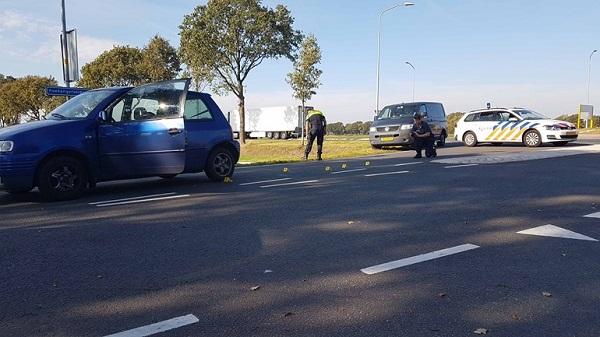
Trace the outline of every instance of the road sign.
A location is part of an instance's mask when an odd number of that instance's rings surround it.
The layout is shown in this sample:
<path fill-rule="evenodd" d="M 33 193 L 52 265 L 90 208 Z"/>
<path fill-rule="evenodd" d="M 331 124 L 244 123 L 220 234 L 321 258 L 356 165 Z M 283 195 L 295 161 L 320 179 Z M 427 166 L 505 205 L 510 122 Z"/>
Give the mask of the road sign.
<path fill-rule="evenodd" d="M 89 90 L 89 89 L 83 88 L 79 88 L 57 87 L 46 87 L 45 92 L 46 96 L 67 96 L 71 97 L 76 96 L 80 94 Z"/>

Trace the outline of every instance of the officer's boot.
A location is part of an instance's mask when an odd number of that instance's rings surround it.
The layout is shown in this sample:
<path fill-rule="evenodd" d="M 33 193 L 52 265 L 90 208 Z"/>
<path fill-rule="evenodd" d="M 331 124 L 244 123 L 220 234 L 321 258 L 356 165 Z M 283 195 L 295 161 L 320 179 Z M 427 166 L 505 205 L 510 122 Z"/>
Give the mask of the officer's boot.
<path fill-rule="evenodd" d="M 322 157 L 322 146 L 318 146 L 317 159 L 318 161 L 322 161 L 323 160 Z"/>

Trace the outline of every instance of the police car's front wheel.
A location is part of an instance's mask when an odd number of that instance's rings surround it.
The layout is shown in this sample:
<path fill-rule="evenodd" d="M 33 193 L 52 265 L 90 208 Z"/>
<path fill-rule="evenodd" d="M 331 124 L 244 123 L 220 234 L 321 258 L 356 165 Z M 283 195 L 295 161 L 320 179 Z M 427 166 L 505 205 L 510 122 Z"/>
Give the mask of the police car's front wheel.
<path fill-rule="evenodd" d="M 530 130 L 524 134 L 523 140 L 525 145 L 528 147 L 538 147 L 542 145 L 542 140 L 541 136 L 539 132 L 535 130 Z"/>
<path fill-rule="evenodd" d="M 476 146 L 478 142 L 477 139 L 476 135 L 472 132 L 468 132 L 464 135 L 463 140 L 463 141 L 466 146 L 472 147 Z"/>

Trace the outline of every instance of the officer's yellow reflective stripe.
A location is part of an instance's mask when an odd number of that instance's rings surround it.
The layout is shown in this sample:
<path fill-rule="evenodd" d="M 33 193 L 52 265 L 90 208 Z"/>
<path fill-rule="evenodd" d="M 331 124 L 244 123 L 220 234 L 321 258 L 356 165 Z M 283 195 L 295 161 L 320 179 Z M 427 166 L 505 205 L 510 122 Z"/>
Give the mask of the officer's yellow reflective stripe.
<path fill-rule="evenodd" d="M 321 111 L 315 110 L 310 110 L 307 115 L 306 120 L 310 119 L 311 117 L 316 115 L 320 115 L 324 117 L 324 115 Z"/>

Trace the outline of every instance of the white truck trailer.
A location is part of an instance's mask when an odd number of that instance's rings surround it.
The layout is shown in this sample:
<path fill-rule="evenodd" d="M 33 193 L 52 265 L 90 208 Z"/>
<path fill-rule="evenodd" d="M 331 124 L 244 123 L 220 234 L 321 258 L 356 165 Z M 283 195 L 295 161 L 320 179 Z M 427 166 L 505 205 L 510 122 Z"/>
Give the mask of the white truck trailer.
<path fill-rule="evenodd" d="M 279 106 L 277 107 L 267 107 L 255 109 L 246 109 L 245 116 L 245 129 L 246 135 L 250 138 L 286 139 L 301 136 L 303 124 L 302 108 L 295 106 Z M 229 122 L 233 130 L 235 138 L 239 137 L 240 128 L 239 123 L 239 112 L 236 110 L 227 113 Z M 313 107 L 305 107 L 307 112 Z"/>

